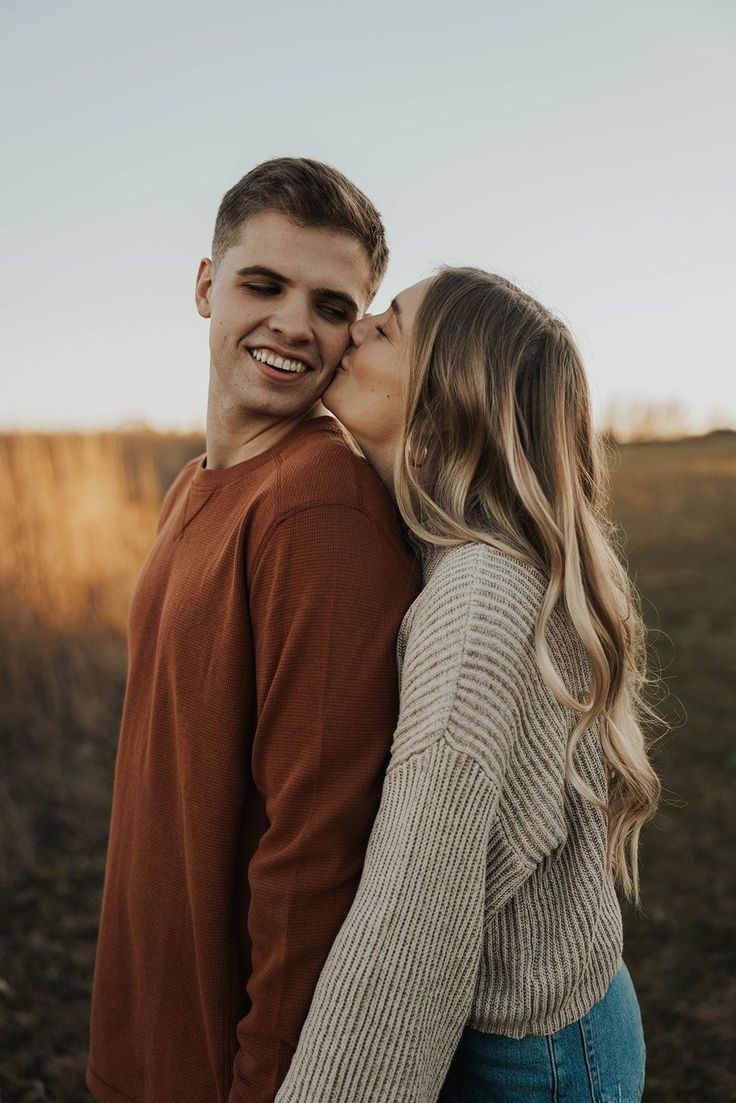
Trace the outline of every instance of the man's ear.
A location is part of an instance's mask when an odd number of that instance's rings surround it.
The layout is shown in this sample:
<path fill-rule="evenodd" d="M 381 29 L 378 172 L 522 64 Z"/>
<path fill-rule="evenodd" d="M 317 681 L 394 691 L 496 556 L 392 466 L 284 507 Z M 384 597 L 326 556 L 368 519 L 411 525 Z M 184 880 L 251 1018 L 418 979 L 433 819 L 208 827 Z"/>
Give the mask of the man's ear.
<path fill-rule="evenodd" d="M 214 276 L 212 261 L 208 258 L 203 258 L 199 264 L 196 280 L 195 289 L 195 301 L 197 310 L 201 317 L 206 318 L 210 318 L 211 314 L 210 302 L 209 300 Z"/>

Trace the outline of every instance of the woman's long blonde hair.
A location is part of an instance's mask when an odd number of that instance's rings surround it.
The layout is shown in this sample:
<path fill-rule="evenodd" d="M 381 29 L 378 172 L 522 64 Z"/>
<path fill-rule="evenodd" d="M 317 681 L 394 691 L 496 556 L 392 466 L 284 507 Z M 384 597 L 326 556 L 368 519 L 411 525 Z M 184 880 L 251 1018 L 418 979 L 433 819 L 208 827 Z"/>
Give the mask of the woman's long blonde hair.
<path fill-rule="evenodd" d="M 499 548 L 541 569 L 549 583 L 536 625 L 535 648 L 542 677 L 559 702 L 579 715 L 567 745 L 566 775 L 577 791 L 608 814 L 608 870 L 616 876 L 626 896 L 639 904 L 638 846 L 641 828 L 655 813 L 662 786 L 649 761 L 641 720 L 654 715 L 641 696 L 646 677 L 645 631 L 635 591 L 614 549 L 598 441 L 592 430 L 589 393 L 581 356 L 567 327 L 533 298 L 502 277 L 472 268 L 442 268 L 431 282 L 416 317 L 408 349 L 407 412 L 394 475 L 397 504 L 410 531 L 421 542 L 447 547 L 478 540 Z M 592 672 L 589 698 L 579 701 L 569 693 L 551 659 L 545 632 L 557 602 L 563 601 L 589 658 Z M 602 802 L 575 771 L 572 755 L 585 730 L 597 720 L 607 769 L 608 803 Z"/>

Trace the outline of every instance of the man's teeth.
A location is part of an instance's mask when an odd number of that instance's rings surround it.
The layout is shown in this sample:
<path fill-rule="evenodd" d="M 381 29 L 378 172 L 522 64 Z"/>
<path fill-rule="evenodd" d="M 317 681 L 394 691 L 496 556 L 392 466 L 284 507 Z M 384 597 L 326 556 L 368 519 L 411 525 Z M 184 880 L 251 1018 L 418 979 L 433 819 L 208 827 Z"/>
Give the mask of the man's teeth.
<path fill-rule="evenodd" d="M 263 362 L 278 369 L 296 373 L 303 373 L 308 370 L 307 365 L 300 361 L 296 360 L 285 359 L 275 354 L 267 349 L 251 349 L 251 355 L 260 362 Z"/>

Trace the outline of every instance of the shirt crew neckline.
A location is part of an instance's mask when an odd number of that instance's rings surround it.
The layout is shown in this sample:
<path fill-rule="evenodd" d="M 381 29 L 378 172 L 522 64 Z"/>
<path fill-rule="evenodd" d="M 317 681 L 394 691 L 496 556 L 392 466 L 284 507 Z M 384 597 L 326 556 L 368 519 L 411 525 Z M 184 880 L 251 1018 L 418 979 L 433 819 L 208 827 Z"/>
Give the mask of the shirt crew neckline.
<path fill-rule="evenodd" d="M 320 415 L 313 418 L 308 418 L 299 423 L 282 438 L 261 453 L 228 467 L 211 469 L 205 467 L 206 452 L 199 457 L 191 486 L 197 489 L 212 490 L 229 484 L 249 474 L 272 460 L 293 442 L 295 438 L 308 431 L 314 431 L 315 427 L 322 429 L 333 426 L 337 428 L 337 421 L 329 415 Z"/>

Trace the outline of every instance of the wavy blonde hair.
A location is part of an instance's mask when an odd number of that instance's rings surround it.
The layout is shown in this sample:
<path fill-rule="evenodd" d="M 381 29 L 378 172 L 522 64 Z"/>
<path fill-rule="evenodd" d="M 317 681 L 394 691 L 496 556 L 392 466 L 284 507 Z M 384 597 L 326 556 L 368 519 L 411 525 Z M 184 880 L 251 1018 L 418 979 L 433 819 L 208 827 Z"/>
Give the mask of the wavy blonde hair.
<path fill-rule="evenodd" d="M 635 591 L 614 549 L 613 529 L 606 516 L 607 494 L 599 443 L 593 433 L 588 386 L 581 356 L 567 327 L 533 298 L 502 277 L 472 268 L 442 268 L 431 282 L 416 317 L 407 351 L 407 411 L 394 474 L 397 505 L 411 533 L 421 542 L 447 547 L 478 540 L 496 547 L 540 569 L 549 581 L 534 633 L 537 660 L 544 681 L 559 702 L 579 715 L 566 747 L 566 775 L 576 790 L 608 814 L 608 870 L 617 878 L 626 896 L 639 905 L 638 845 L 641 828 L 655 814 L 662 786 L 649 760 L 642 721 L 655 715 L 642 697 L 646 673 L 645 631 Z M 578 700 L 568 692 L 552 661 L 545 634 L 557 602 L 563 601 L 591 663 L 591 686 L 587 700 Z M 606 804 L 582 781 L 573 764 L 574 751 L 584 732 L 597 720 L 607 770 L 608 800 Z"/>

